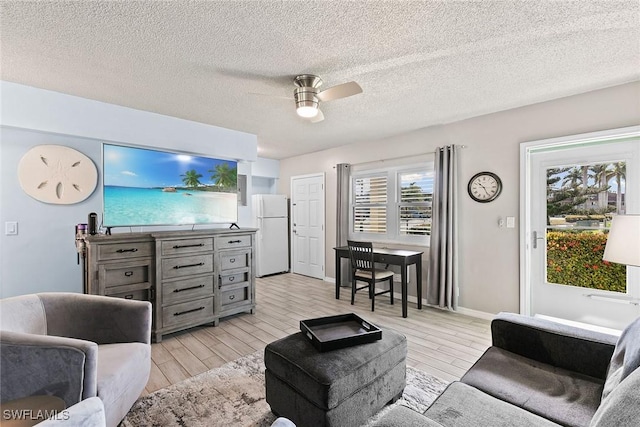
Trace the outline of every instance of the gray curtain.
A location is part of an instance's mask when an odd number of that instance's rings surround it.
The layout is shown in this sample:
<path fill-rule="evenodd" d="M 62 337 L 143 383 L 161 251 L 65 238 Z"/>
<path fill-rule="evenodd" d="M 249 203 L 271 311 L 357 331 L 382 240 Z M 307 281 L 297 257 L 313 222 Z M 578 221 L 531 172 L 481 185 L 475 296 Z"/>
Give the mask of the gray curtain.
<path fill-rule="evenodd" d="M 435 175 L 432 208 L 432 221 L 430 245 L 429 267 L 427 277 L 427 303 L 451 310 L 457 310 L 458 270 L 458 235 L 457 212 L 458 207 L 457 194 L 458 169 L 457 164 L 457 150 L 455 145 L 445 146 L 435 150 Z"/>
<path fill-rule="evenodd" d="M 344 163 L 336 164 L 337 182 L 337 193 L 336 242 L 336 247 L 346 246 L 349 232 L 349 202 L 350 180 L 350 169 L 349 164 Z M 350 275 L 346 263 L 340 267 L 343 285 L 347 286 L 349 281 L 348 279 Z"/>

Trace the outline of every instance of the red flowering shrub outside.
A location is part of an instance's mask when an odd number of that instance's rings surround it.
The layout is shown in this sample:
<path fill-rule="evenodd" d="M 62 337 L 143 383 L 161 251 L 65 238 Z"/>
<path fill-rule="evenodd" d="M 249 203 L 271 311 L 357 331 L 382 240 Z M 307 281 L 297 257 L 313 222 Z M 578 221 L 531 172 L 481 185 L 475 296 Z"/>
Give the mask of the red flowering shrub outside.
<path fill-rule="evenodd" d="M 552 283 L 569 285 L 593 289 L 621 292 L 626 292 L 626 266 L 602 260 L 607 237 L 605 233 L 599 232 L 547 231 L 547 282 Z"/>

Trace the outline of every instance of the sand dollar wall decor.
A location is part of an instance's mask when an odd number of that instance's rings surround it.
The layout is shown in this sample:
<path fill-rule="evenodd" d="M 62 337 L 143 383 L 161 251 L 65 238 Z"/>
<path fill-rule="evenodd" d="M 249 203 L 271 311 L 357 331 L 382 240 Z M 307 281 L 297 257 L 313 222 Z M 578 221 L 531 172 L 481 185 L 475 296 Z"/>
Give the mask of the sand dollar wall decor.
<path fill-rule="evenodd" d="M 98 172 L 96 167 L 90 158 L 76 150 L 68 147 L 57 145 L 40 145 L 32 148 L 22 157 L 18 166 L 18 178 L 23 191 L 38 201 L 55 204 L 73 204 L 83 201 L 92 194 L 97 185 Z"/>

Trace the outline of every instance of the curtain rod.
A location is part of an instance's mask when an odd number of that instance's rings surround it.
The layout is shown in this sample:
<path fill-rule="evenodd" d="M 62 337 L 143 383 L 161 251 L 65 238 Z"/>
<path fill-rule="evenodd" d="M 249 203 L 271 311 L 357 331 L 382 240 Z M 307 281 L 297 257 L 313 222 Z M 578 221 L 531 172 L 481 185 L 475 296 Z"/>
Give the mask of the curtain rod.
<path fill-rule="evenodd" d="M 393 161 L 407 159 L 415 158 L 416 156 L 420 156 L 432 154 L 434 153 L 423 153 L 416 155 L 406 156 L 376 160 L 371 161 L 367 162 L 357 163 L 348 163 L 349 166 L 357 166 L 376 163 L 384 162 L 389 161 Z M 333 166 L 334 170 L 337 166 Z"/>
<path fill-rule="evenodd" d="M 348 166 L 357 166 L 370 164 L 388 161 L 393 161 L 407 159 L 415 158 L 416 156 L 420 156 L 433 154 L 435 153 L 432 152 L 428 153 L 424 153 L 416 155 L 404 156 L 392 158 L 383 159 L 379 160 L 375 160 L 367 162 L 357 163 L 347 163 Z M 455 146 L 464 149 L 468 147 L 465 145 L 460 145 L 454 144 Z M 334 169 L 336 168 L 335 164 L 332 168 Z"/>

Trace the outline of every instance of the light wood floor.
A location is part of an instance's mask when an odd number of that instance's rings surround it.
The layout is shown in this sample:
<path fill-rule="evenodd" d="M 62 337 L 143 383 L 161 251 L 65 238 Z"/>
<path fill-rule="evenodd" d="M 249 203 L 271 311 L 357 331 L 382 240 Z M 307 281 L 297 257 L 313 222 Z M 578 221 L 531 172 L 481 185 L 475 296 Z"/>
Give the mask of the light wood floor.
<path fill-rule="evenodd" d="M 151 392 L 220 366 L 257 350 L 262 350 L 270 342 L 299 331 L 299 320 L 331 315 L 354 312 L 377 325 L 393 328 L 406 335 L 408 342 L 408 355 L 407 364 L 448 381 L 455 380 L 462 376 L 490 345 L 489 321 L 429 308 L 417 310 L 415 304 L 409 303 L 408 318 L 402 318 L 400 300 L 390 306 L 388 294 L 376 297 L 376 311 L 371 313 L 370 302 L 363 290 L 357 294 L 355 306 L 350 306 L 350 289 L 342 288 L 340 300 L 336 300 L 334 284 L 294 274 L 283 274 L 258 279 L 256 283 L 256 314 L 240 314 L 221 320 L 218 327 L 204 326 L 165 336 L 162 342 L 152 345 L 152 369 L 146 392 Z"/>

